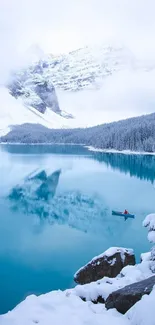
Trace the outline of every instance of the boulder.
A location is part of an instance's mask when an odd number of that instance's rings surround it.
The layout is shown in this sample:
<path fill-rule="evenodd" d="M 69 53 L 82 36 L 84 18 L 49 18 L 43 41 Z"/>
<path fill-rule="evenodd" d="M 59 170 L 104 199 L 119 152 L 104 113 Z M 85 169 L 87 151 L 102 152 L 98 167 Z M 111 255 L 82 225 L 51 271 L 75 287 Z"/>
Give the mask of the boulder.
<path fill-rule="evenodd" d="M 105 307 L 108 309 L 116 308 L 118 312 L 124 314 L 137 302 L 141 299 L 143 295 L 147 294 L 148 295 L 152 291 L 153 287 L 155 284 L 155 276 L 153 276 L 149 278 L 139 282 L 134 283 L 116 291 L 110 294 L 105 303 Z"/>
<path fill-rule="evenodd" d="M 79 270 L 78 270 L 74 276 L 74 281 L 79 284 L 84 284 L 99 280 L 105 276 L 110 277 L 110 278 L 115 277 L 119 274 L 123 267 L 127 266 L 128 265 L 135 265 L 135 258 L 133 250 L 131 249 L 112 247 L 106 251 L 102 254 L 94 258 L 86 265 Z"/>

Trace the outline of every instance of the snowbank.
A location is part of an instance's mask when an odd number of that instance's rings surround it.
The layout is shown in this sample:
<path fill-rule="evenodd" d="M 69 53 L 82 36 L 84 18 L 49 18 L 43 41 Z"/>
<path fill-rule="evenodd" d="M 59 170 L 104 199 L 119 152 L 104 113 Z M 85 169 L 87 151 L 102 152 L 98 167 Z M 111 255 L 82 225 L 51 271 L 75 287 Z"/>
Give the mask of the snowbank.
<path fill-rule="evenodd" d="M 155 325 L 155 310 L 154 306 L 155 296 L 155 287 L 149 296 L 145 296 L 137 303 L 123 316 L 114 309 L 112 309 L 107 311 L 104 304 L 93 304 L 92 301 L 97 301 L 97 297 L 101 297 L 105 300 L 111 293 L 128 285 L 148 278 L 152 276 L 152 272 L 150 267 L 151 257 L 151 252 L 140 255 L 142 262 L 136 265 L 129 265 L 123 268 L 119 275 L 114 278 L 105 277 L 98 281 L 83 285 L 77 285 L 75 288 L 64 291 L 57 290 L 43 295 L 38 296 L 32 295 L 28 297 L 13 310 L 4 315 L 0 315 L 0 325 L 30 325 L 34 324 L 45 325 L 66 325 L 70 324 L 77 325 L 129 325 Z M 104 255 L 110 256 L 120 251 L 123 260 L 125 252 L 133 254 L 133 250 L 115 247 L 113 247 L 105 252 Z M 143 225 L 154 227 L 155 214 L 150 214 L 144 221 Z M 92 261 L 103 256 L 103 253 L 92 260 Z"/>
<path fill-rule="evenodd" d="M 141 256 L 141 260 L 144 261 L 150 261 L 151 257 L 151 252 L 146 252 L 148 253 L 142 253 Z"/>
<path fill-rule="evenodd" d="M 70 324 L 75 325 L 102 325 L 106 324 L 113 325 L 129 325 L 130 323 L 128 319 L 124 316 L 119 315 L 116 311 L 108 312 L 105 309 L 104 305 L 95 305 L 89 302 L 84 302 L 77 296 L 60 291 L 56 291 L 37 297 L 33 295 L 28 297 L 25 301 L 20 304 L 12 311 L 7 314 L 0 317 L 0 325 L 30 325 L 34 324 L 45 325 L 66 325 Z"/>
<path fill-rule="evenodd" d="M 13 310 L 4 315 L 0 315 L 0 325 L 30 325 L 34 324 L 45 325 L 49 325 L 53 324 L 58 325 L 66 325 L 70 324 L 79 325 L 102 325 L 106 324 L 113 325 L 154 325 L 154 318 L 152 318 L 155 312 L 154 309 L 155 290 L 149 297 L 145 297 L 137 304 L 124 316 L 120 314 L 115 310 L 106 311 L 104 304 L 94 304 L 89 300 L 95 300 L 99 296 L 104 296 L 106 299 L 110 293 L 131 283 L 142 280 L 152 275 L 149 266 L 149 262 L 144 258 L 143 262 L 134 266 L 126 266 L 122 271 L 120 275 L 115 278 L 106 278 L 106 277 L 99 281 L 85 285 L 77 286 L 73 289 L 67 290 L 63 292 L 59 290 L 38 296 L 32 295 L 28 297 Z M 149 310 L 150 310 L 150 322 L 146 322 L 146 318 Z M 147 301 L 150 302 L 149 307 L 145 305 Z M 86 301 L 81 300 L 80 297 L 86 298 Z M 111 250 L 108 250 L 110 255 Z"/>
<path fill-rule="evenodd" d="M 86 148 L 90 151 L 94 152 L 109 153 L 125 154 L 128 155 L 155 155 L 155 152 L 151 152 L 139 151 L 123 150 L 121 151 L 113 149 L 103 149 L 97 148 L 90 146 L 86 146 Z"/>
<path fill-rule="evenodd" d="M 120 314 L 114 309 L 107 311 L 104 304 L 94 304 L 90 301 L 96 300 L 99 295 L 106 299 L 110 293 L 127 285 L 147 278 L 152 275 L 149 265 L 148 258 L 144 258 L 140 264 L 133 266 L 126 266 L 116 278 L 109 278 L 105 277 L 99 281 L 84 285 L 79 285 L 72 289 L 63 292 L 59 290 L 38 296 L 32 295 L 28 297 L 13 310 L 4 315 L 0 315 L 0 325 L 33 325 L 31 324 L 48 325 L 54 324 L 57 325 L 66 325 L 70 324 L 79 325 L 102 325 L 106 324 L 113 325 L 154 325 L 154 308 L 155 290 L 149 297 L 145 297 L 137 304 L 124 316 Z M 111 254 L 119 248 L 114 248 L 107 250 L 107 254 Z M 149 310 L 150 312 L 150 316 L 149 323 L 145 321 Z M 146 302 L 149 302 L 149 306 L 146 307 Z M 84 302 L 80 297 L 85 298 Z M 144 257 L 149 256 L 145 254 Z"/>

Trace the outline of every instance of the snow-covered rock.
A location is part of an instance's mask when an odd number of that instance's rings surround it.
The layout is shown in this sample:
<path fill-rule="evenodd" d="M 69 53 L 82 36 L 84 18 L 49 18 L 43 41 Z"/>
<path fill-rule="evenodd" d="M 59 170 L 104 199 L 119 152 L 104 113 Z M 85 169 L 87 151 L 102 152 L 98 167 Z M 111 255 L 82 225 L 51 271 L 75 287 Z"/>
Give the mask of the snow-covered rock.
<path fill-rule="evenodd" d="M 135 265 L 129 265 L 125 266 L 117 276 L 117 277 L 113 278 L 105 277 L 97 281 L 82 285 L 78 285 L 73 289 L 67 291 L 73 293 L 77 295 L 86 301 L 93 301 L 95 302 L 100 301 L 104 302 L 108 297 L 111 293 L 122 288 L 135 282 L 141 281 L 146 279 L 152 276 L 153 274 L 150 268 L 150 261 L 145 260 L 140 263 Z"/>
<path fill-rule="evenodd" d="M 120 313 L 125 314 L 135 303 L 141 299 L 143 295 L 147 294 L 148 295 L 150 294 L 155 284 L 155 276 L 153 276 L 149 278 L 139 282 L 134 283 L 116 291 L 112 292 L 107 299 L 105 303 L 105 306 L 107 309 L 116 308 Z"/>
<path fill-rule="evenodd" d="M 127 313 L 127 317 L 130 321 L 130 324 L 133 325 L 154 325 L 155 323 L 155 309 L 154 305 L 155 301 L 155 287 L 150 294 L 151 295 L 144 295 L 141 300 L 134 305 Z"/>
<path fill-rule="evenodd" d="M 94 258 L 86 265 L 79 270 L 78 270 L 74 276 L 75 283 L 76 282 L 80 284 L 84 284 L 99 280 L 105 276 L 110 277 L 115 277 L 119 274 L 123 267 L 127 265 L 134 265 L 135 263 L 135 258 L 133 250 L 124 248 L 112 247 L 106 251 L 102 254 Z"/>

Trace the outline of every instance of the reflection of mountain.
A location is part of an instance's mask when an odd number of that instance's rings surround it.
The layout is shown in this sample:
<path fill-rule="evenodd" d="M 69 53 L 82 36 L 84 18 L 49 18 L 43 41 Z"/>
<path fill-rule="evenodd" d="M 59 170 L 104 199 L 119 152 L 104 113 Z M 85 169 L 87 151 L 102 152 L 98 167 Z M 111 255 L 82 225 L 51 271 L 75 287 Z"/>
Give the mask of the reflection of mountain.
<path fill-rule="evenodd" d="M 24 181 L 23 185 L 18 185 L 12 189 L 11 193 L 9 195 L 9 199 L 13 202 L 15 202 L 15 206 L 17 203 L 19 209 L 20 204 L 26 208 L 27 206 L 28 211 L 26 212 L 29 212 L 28 205 L 28 200 L 30 199 L 38 202 L 39 200 L 49 202 L 50 198 L 54 197 L 59 180 L 59 175 L 60 177 L 61 170 L 58 170 L 48 176 L 44 170 L 41 171 L 32 173 L 32 174 L 27 176 Z"/>
<path fill-rule="evenodd" d="M 101 162 L 103 162 L 108 166 L 109 166 L 115 170 L 116 169 L 123 173 L 129 173 L 131 177 L 135 176 L 138 178 L 151 181 L 153 183 L 155 179 L 155 156 L 147 155 L 127 155 L 123 154 L 105 153 L 94 153 L 93 158 Z"/>
<path fill-rule="evenodd" d="M 105 204 L 104 199 L 94 195 L 90 196 L 77 190 L 65 191 L 56 193 L 58 183 L 61 172 L 60 170 L 56 171 L 49 176 L 47 176 L 46 172 L 43 170 L 40 172 L 32 174 L 26 177 L 22 185 L 14 187 L 8 197 L 13 211 L 19 211 L 25 214 L 30 214 L 33 216 L 37 216 L 41 224 L 47 222 L 51 224 L 67 225 L 83 232 L 104 234 L 104 236 L 115 236 L 115 230 L 118 224 L 124 226 L 121 220 L 113 217 Z M 122 231 L 122 227 L 120 226 L 120 232 Z"/>

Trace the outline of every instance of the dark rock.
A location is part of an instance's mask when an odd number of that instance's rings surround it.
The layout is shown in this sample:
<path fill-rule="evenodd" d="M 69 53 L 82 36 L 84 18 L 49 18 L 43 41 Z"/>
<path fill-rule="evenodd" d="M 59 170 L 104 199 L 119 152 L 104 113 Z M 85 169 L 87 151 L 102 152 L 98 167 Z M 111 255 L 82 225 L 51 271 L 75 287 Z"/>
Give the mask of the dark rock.
<path fill-rule="evenodd" d="M 35 73 L 42 74 L 43 73 L 43 69 L 41 63 L 39 63 L 35 65 L 33 69 L 34 74 Z"/>
<path fill-rule="evenodd" d="M 123 267 L 127 266 L 128 265 L 135 265 L 135 257 L 133 251 L 128 249 L 122 248 L 113 248 L 98 256 L 91 261 L 85 266 L 78 271 L 77 272 L 74 277 L 74 281 L 80 284 L 84 284 L 99 280 L 105 276 L 110 277 L 110 278 L 115 277 L 119 274 Z"/>
<path fill-rule="evenodd" d="M 8 87 L 12 96 L 16 97 L 14 98 L 18 98 L 18 97 L 23 95 L 24 93 L 24 92 L 22 88 L 22 83 L 21 85 L 20 81 L 16 80 L 12 80 L 14 81 L 8 85 Z"/>
<path fill-rule="evenodd" d="M 38 103 L 33 103 L 31 104 L 32 106 L 33 107 L 39 111 L 40 113 L 44 114 L 46 110 L 46 104 L 44 102 L 40 102 Z"/>
<path fill-rule="evenodd" d="M 50 107 L 54 112 L 59 113 L 61 112 L 59 107 L 57 98 L 54 86 L 49 84 L 46 80 L 45 82 L 39 83 L 38 82 L 35 88 L 35 91 L 37 94 L 45 104 L 47 106 L 45 107 Z"/>
<path fill-rule="evenodd" d="M 91 299 L 92 303 L 97 304 L 99 303 L 104 304 L 105 303 L 105 299 L 101 296 L 98 296 L 96 300 L 92 300 Z M 79 297 L 85 302 L 86 302 L 86 298 L 81 296 Z"/>
<path fill-rule="evenodd" d="M 105 305 L 107 309 L 116 308 L 118 312 L 124 314 L 137 302 L 141 299 L 143 295 L 147 294 L 148 295 L 152 291 L 153 287 L 155 284 L 155 275 L 151 277 L 142 281 L 134 283 L 116 291 L 110 294 L 105 303 Z"/>
<path fill-rule="evenodd" d="M 104 298 L 102 296 L 98 296 L 96 300 L 92 300 L 93 303 L 95 304 L 100 303 L 104 304 L 105 302 Z"/>
<path fill-rule="evenodd" d="M 30 67 L 26 70 L 27 69 L 12 74 L 10 80 L 9 84 L 7 86 L 10 92 L 10 94 L 16 98 L 21 97 L 26 105 L 34 107 L 37 110 L 41 113 L 44 114 L 48 106 L 52 111 L 53 111 L 58 114 L 61 115 L 61 111 L 59 105 L 55 89 L 52 83 L 44 78 L 42 76 L 43 69 L 41 63 L 37 63 L 34 67 Z"/>

